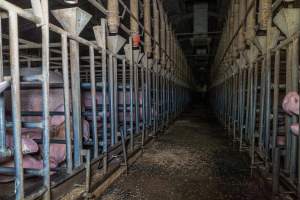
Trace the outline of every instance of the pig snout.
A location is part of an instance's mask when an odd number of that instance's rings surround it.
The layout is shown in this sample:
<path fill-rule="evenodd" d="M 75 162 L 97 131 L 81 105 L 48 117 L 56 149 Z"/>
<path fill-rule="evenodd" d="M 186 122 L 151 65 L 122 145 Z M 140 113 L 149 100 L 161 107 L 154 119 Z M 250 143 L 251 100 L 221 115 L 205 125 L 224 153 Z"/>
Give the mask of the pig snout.
<path fill-rule="evenodd" d="M 283 101 L 282 108 L 283 106 L 284 111 L 291 115 L 294 114 L 300 115 L 299 114 L 299 96 L 297 92 L 289 92 L 285 97 Z"/>

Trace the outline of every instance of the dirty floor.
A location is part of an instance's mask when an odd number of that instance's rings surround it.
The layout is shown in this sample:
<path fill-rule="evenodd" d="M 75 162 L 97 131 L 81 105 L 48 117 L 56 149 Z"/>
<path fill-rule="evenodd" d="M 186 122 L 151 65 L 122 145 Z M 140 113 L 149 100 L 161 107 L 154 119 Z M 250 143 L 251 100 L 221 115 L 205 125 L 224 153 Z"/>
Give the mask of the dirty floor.
<path fill-rule="evenodd" d="M 249 160 L 247 156 L 238 152 L 233 147 L 231 142 L 226 136 L 225 132 L 204 106 L 193 106 L 180 117 L 165 133 L 155 140 L 152 144 L 147 146 L 143 155 L 130 169 L 128 176 L 124 175 L 113 184 L 100 199 L 103 200 L 262 200 L 264 199 L 257 183 L 250 177 Z"/>

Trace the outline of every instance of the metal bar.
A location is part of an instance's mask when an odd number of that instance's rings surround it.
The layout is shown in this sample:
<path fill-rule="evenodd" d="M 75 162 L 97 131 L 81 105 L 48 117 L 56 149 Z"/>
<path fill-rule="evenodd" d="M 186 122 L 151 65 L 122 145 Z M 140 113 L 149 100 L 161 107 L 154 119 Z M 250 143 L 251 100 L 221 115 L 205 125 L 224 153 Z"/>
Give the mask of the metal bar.
<path fill-rule="evenodd" d="M 65 114 L 64 112 L 65 118 L 65 126 L 66 144 L 66 148 L 67 168 L 67 172 L 70 174 L 72 172 L 73 168 L 72 144 L 71 139 L 71 129 L 70 131 L 71 126 L 71 122 L 70 109 L 71 106 L 70 97 L 69 74 L 69 69 L 68 57 L 69 59 L 68 52 L 68 43 L 67 36 L 64 34 L 61 35 L 62 49 L 62 67 L 63 71 L 64 87 L 64 108 Z"/>
<path fill-rule="evenodd" d="M 9 151 L 6 147 L 6 136 L 5 117 L 5 101 L 3 93 L 1 93 L 0 96 L 0 153 L 1 157 L 6 157 L 11 156 L 8 154 L 12 154 Z M 2 45 L 3 47 L 2 38 L 2 19 L 0 16 L 0 82 L 4 81 L 3 66 L 3 56 L 2 52 L 3 50 Z"/>
<path fill-rule="evenodd" d="M 99 142 L 98 144 L 98 139 L 97 120 L 97 113 L 96 108 L 97 110 L 96 103 L 96 89 L 95 70 L 95 62 L 94 53 L 94 49 L 91 45 L 89 48 L 90 60 L 90 73 L 91 87 L 92 105 L 92 117 L 93 117 L 92 121 L 93 127 L 92 129 L 94 146 L 94 158 L 97 158 L 98 156 L 99 151 L 98 148 Z"/>
<path fill-rule="evenodd" d="M 42 85 L 43 89 L 43 120 L 44 124 L 43 133 L 43 165 L 44 169 L 43 182 L 44 185 L 47 189 L 43 195 L 43 200 L 51 200 L 50 185 L 50 132 L 49 109 L 49 60 L 50 54 L 49 49 L 49 42 L 50 38 L 49 33 L 49 13 L 48 0 L 42 0 L 41 3 L 43 18 L 42 23 L 43 21 L 42 30 L 42 71 L 43 81 Z"/>
<path fill-rule="evenodd" d="M 107 173 L 108 152 L 108 144 L 107 139 L 108 139 L 107 120 L 107 95 L 107 63 L 106 48 L 106 44 L 105 42 L 103 43 L 102 52 L 102 81 L 103 89 L 102 87 L 103 101 L 103 109 L 102 107 L 103 113 L 102 121 L 103 123 L 103 152 L 104 156 L 103 161 L 103 167 L 104 173 Z M 101 19 L 101 24 L 103 33 L 102 34 L 102 41 L 105 41 L 106 41 L 106 31 L 107 33 L 106 26 L 106 21 L 105 19 Z"/>
<path fill-rule="evenodd" d="M 81 154 L 82 146 L 82 135 L 81 114 L 81 105 L 80 96 L 81 98 L 80 84 L 79 53 L 79 45 L 76 41 L 72 40 L 70 40 L 70 55 L 71 75 L 72 97 L 72 118 L 73 122 L 74 140 L 74 165 L 76 168 L 80 166 L 82 162 Z"/>
<path fill-rule="evenodd" d="M 18 17 L 16 12 L 9 11 L 9 28 L 10 50 L 10 60 L 12 79 L 11 94 L 12 92 L 12 116 L 14 125 L 13 128 L 14 150 L 14 157 L 16 172 L 15 184 L 16 196 L 16 200 L 20 200 L 24 199 L 24 180 L 23 163 L 21 137 L 21 112 L 20 85 L 19 58 L 18 39 Z M 5 0 L 1 2 L 6 2 Z"/>

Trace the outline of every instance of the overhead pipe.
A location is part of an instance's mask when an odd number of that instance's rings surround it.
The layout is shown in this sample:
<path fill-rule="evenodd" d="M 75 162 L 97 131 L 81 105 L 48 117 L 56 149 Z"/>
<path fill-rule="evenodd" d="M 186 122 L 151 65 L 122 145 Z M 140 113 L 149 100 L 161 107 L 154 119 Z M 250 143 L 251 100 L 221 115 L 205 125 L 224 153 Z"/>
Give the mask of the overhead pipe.
<path fill-rule="evenodd" d="M 151 26 L 151 9 L 150 11 L 151 5 L 151 0 L 144 0 L 144 28 L 145 32 L 150 33 L 148 34 L 144 34 L 144 51 L 147 56 L 147 57 L 151 57 L 152 53 L 152 44 L 151 37 L 152 33 Z"/>
<path fill-rule="evenodd" d="M 239 26 L 239 17 L 240 19 L 239 13 L 240 15 L 239 10 L 239 3 L 240 5 L 239 1 L 235 1 L 234 5 L 233 16 L 234 22 L 233 35 L 237 30 L 238 32 Z M 238 37 L 237 36 L 234 40 L 234 48 L 233 46 L 234 50 L 233 55 L 234 58 L 237 57 L 238 53 L 239 43 Z"/>
<path fill-rule="evenodd" d="M 256 6 L 252 6 L 247 17 L 246 28 L 246 34 L 245 34 L 247 42 L 249 45 L 249 41 L 253 41 L 255 37 L 256 33 L 255 29 L 256 23 Z M 255 5 L 255 2 L 252 0 L 248 1 L 247 2 L 247 8 L 251 8 L 250 7 L 252 4 L 253 1 Z"/>
<path fill-rule="evenodd" d="M 137 0 L 130 0 L 130 10 L 132 15 L 130 19 L 130 26 L 131 34 L 133 42 L 133 47 L 139 47 L 140 43 L 139 25 L 138 23 L 139 17 L 139 1 Z"/>
<path fill-rule="evenodd" d="M 161 54 L 161 65 L 164 66 L 166 61 L 165 58 L 166 55 L 165 54 L 166 41 L 165 36 L 166 30 L 165 21 L 166 21 L 165 17 L 165 13 L 163 7 L 163 5 L 161 1 L 158 1 L 160 16 L 160 38 Z"/>
<path fill-rule="evenodd" d="M 108 0 L 107 3 L 107 22 L 109 29 L 110 33 L 114 34 L 118 33 L 118 30 L 120 25 L 119 8 L 119 0 Z"/>
<path fill-rule="evenodd" d="M 238 41 L 238 48 L 241 52 L 244 48 L 245 50 L 245 25 L 241 23 L 243 23 L 243 21 L 244 17 L 245 19 L 246 14 L 247 6 L 246 2 L 244 2 L 239 4 L 239 25 L 242 25 L 241 29 L 239 30 Z"/>
<path fill-rule="evenodd" d="M 263 31 L 266 31 L 267 29 L 269 20 L 272 14 L 272 0 L 260 0 L 259 3 L 259 10 L 258 17 L 259 29 Z"/>
<path fill-rule="evenodd" d="M 153 16 L 154 20 L 154 42 L 155 47 L 154 56 L 155 60 L 159 60 L 160 58 L 160 51 L 159 47 L 160 43 L 160 38 L 159 27 L 160 21 L 158 7 L 157 0 L 153 0 L 153 12 L 154 18 Z"/>

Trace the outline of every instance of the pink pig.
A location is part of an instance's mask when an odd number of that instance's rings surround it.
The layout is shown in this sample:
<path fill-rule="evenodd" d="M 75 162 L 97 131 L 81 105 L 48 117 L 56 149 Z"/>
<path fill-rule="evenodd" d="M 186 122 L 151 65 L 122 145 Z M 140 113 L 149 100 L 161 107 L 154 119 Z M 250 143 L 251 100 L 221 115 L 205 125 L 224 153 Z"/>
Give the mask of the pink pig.
<path fill-rule="evenodd" d="M 284 111 L 291 115 L 294 114 L 300 115 L 299 114 L 299 96 L 297 92 L 289 92 L 285 97 L 283 101 L 282 108 L 283 106 Z"/>

